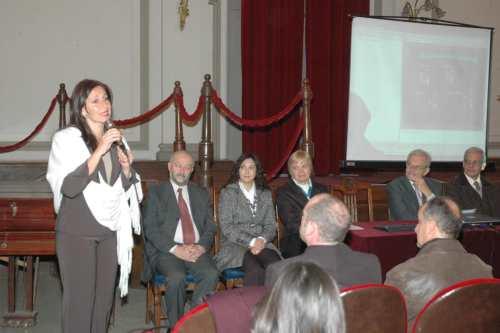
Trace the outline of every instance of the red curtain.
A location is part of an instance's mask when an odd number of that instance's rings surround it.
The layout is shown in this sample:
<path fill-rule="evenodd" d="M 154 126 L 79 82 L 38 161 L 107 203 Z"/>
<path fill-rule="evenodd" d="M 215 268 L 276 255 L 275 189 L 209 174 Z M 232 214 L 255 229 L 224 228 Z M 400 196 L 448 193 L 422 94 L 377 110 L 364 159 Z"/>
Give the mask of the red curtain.
<path fill-rule="evenodd" d="M 315 145 L 315 174 L 322 175 L 333 173 L 339 173 L 339 161 L 345 159 L 349 78 L 350 40 L 351 15 L 369 15 L 369 0 L 306 0 L 307 5 L 306 32 L 307 76 L 310 80 L 314 96 L 311 105 L 312 138 Z"/>
<path fill-rule="evenodd" d="M 255 119 L 268 117 L 281 111 L 292 99 L 301 88 L 304 6 L 303 0 L 242 0 L 242 115 L 244 119 Z M 298 120 L 298 109 L 292 114 L 273 126 L 265 129 L 243 129 L 243 151 L 256 153 L 262 163 L 265 170 L 269 171 L 282 159 L 291 136 L 295 131 Z"/>

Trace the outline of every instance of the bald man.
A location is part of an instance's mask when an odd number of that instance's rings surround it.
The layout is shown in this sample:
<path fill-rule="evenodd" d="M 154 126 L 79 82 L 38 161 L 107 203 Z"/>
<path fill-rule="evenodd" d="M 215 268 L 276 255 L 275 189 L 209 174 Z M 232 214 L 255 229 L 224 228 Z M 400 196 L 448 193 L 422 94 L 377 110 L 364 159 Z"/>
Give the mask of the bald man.
<path fill-rule="evenodd" d="M 266 287 L 272 287 L 283 268 L 290 263 L 299 261 L 314 262 L 335 279 L 340 288 L 348 287 L 356 284 L 381 283 L 381 270 L 379 260 L 375 255 L 353 251 L 343 242 L 351 224 L 351 217 L 344 203 L 329 194 L 318 194 L 309 200 L 303 211 L 299 232 L 301 238 L 307 245 L 305 252 L 301 255 L 274 263 L 266 268 Z"/>
<path fill-rule="evenodd" d="M 417 244 L 420 248 L 419 254 L 390 270 L 387 274 L 385 284 L 394 286 L 401 290 L 406 300 L 409 325 L 412 325 L 417 314 L 436 292 L 452 284 L 465 280 L 476 278 L 492 278 L 492 268 L 475 255 L 468 253 L 457 239 L 462 224 L 459 206 L 452 199 L 445 197 L 434 197 L 420 208 L 418 214 L 418 223 L 415 229 L 417 236 Z"/>
<path fill-rule="evenodd" d="M 165 296 L 169 326 L 173 327 L 179 318 L 183 315 L 185 306 L 185 277 L 187 273 L 191 273 L 197 281 L 196 288 L 192 296 L 192 306 L 200 304 L 204 296 L 214 291 L 218 278 L 218 273 L 209 252 L 213 242 L 216 228 L 213 222 L 212 207 L 207 191 L 195 184 L 190 182 L 190 177 L 194 167 L 194 161 L 190 154 L 185 151 L 178 151 L 173 154 L 168 164 L 170 181 L 151 186 L 148 191 L 148 196 L 144 203 L 144 209 L 143 213 L 144 221 L 145 246 L 146 254 L 144 280 L 150 280 L 154 272 L 164 275 L 168 281 L 168 286 Z"/>

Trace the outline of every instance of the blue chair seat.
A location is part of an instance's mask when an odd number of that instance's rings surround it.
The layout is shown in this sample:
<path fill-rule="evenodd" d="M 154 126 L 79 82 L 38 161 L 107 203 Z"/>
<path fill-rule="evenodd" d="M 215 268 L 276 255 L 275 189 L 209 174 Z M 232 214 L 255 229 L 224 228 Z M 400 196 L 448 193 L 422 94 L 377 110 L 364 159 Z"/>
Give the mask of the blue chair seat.
<path fill-rule="evenodd" d="M 222 273 L 222 277 L 223 281 L 238 279 L 243 279 L 245 274 L 241 267 L 236 267 L 238 268 L 231 268 L 225 269 Z"/>
<path fill-rule="evenodd" d="M 243 285 L 243 279 L 245 275 L 244 270 L 240 267 L 236 267 L 238 268 L 229 268 L 222 271 L 221 276 L 221 280 L 224 282 L 226 289 L 231 289 L 235 287 L 242 287 Z"/>
<path fill-rule="evenodd" d="M 159 285 L 166 284 L 168 279 L 163 275 L 158 273 L 156 273 L 153 278 L 153 283 L 158 286 Z M 190 283 L 196 283 L 198 282 L 192 273 L 188 273 L 185 278 L 185 282 L 189 284 Z"/>

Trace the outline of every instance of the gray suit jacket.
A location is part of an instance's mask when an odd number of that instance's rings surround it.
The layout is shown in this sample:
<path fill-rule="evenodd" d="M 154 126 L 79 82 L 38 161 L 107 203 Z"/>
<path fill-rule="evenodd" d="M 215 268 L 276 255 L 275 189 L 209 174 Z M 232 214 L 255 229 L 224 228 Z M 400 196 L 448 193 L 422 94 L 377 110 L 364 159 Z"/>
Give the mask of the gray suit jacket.
<path fill-rule="evenodd" d="M 279 250 L 271 243 L 276 235 L 276 223 L 275 210 L 271 192 L 267 190 L 256 189 L 256 200 L 257 208 L 255 217 L 252 217 L 250 206 L 248 201 L 240 189 L 238 183 L 232 183 L 222 189 L 219 198 L 219 222 L 221 234 L 221 245 L 218 253 L 215 258 L 217 268 L 221 271 L 227 268 L 242 267 L 244 253 L 249 249 L 249 245 L 252 239 L 257 237 L 261 237 L 265 238 L 267 242 L 266 247 L 274 250 L 279 253 Z"/>
<path fill-rule="evenodd" d="M 143 208 L 143 212 L 145 243 L 145 262 L 143 274 L 143 280 L 148 281 L 151 277 L 157 262 L 158 257 L 163 254 L 168 254 L 170 249 L 175 245 L 174 237 L 180 216 L 176 196 L 169 180 L 150 187 Z M 194 223 L 199 233 L 200 238 L 198 244 L 204 247 L 208 252 L 211 248 L 216 230 L 216 226 L 213 222 L 212 206 L 210 202 L 209 196 L 206 190 L 193 183 L 189 183 L 188 188 L 190 207 Z"/>
<path fill-rule="evenodd" d="M 436 239 L 425 243 L 416 256 L 393 268 L 387 273 L 385 284 L 391 285 L 397 287 L 403 294 L 406 300 L 407 306 L 407 311 L 409 324 L 411 325 L 417 314 L 436 292 L 455 283 L 466 280 L 476 278 L 492 278 L 492 268 L 475 255 L 466 252 L 460 242 L 454 239 Z"/>
<path fill-rule="evenodd" d="M 390 220 L 417 220 L 419 205 L 417 196 L 410 182 L 406 176 L 402 176 L 395 179 L 388 184 L 386 189 L 388 194 L 389 202 Z M 425 177 L 425 181 L 434 195 L 439 196 L 443 194 L 443 186 L 439 181 Z"/>
<path fill-rule="evenodd" d="M 354 251 L 344 243 L 340 243 L 335 245 L 309 246 L 302 255 L 290 258 L 274 263 L 267 267 L 265 284 L 267 288 L 272 288 L 282 270 L 287 264 L 295 262 L 312 262 L 316 264 L 336 280 L 339 288 L 343 288 L 358 284 L 375 283 L 381 283 L 381 269 L 379 260 L 375 255 L 371 254 Z"/>

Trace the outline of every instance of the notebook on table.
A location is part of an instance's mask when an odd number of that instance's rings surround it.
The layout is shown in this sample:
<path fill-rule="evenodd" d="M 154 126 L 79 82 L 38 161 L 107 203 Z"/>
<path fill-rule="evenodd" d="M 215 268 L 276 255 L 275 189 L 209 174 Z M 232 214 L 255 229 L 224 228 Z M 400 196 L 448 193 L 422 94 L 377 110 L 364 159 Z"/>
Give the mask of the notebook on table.
<path fill-rule="evenodd" d="M 500 224 L 500 218 L 491 217 L 489 216 L 477 213 L 473 210 L 469 210 L 471 211 L 462 211 L 462 216 L 463 226 L 492 226 Z"/>
<path fill-rule="evenodd" d="M 387 225 L 382 225 L 376 226 L 373 228 L 380 230 L 388 232 L 399 232 L 414 231 L 416 225 L 412 224 L 385 224 Z"/>

